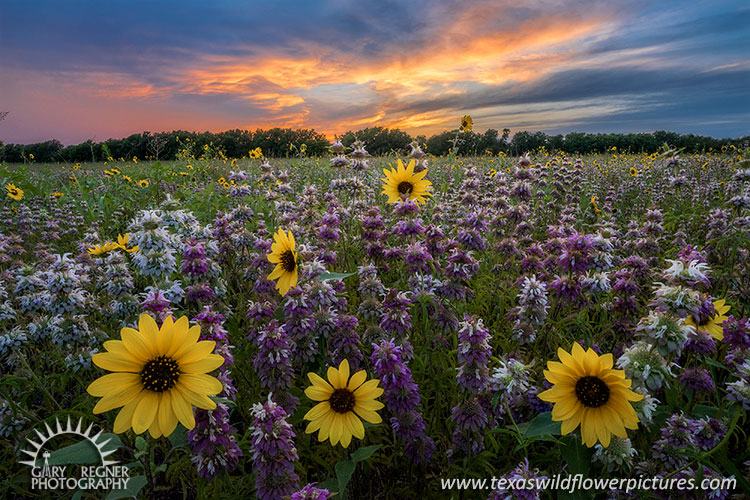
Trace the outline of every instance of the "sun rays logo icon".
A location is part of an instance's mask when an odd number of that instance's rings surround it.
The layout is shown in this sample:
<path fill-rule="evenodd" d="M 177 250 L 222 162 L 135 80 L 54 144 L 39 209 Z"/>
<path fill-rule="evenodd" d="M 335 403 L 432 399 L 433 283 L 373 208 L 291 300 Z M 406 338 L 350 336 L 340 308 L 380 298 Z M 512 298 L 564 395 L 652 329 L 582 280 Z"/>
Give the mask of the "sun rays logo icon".
<path fill-rule="evenodd" d="M 105 447 L 111 440 L 111 438 L 104 439 L 101 429 L 98 433 L 93 434 L 93 424 L 91 424 L 84 430 L 82 430 L 84 420 L 80 417 L 77 424 L 74 428 L 71 423 L 70 417 L 68 417 L 66 426 L 64 428 L 56 417 L 56 428 L 51 428 L 49 424 L 45 422 L 46 434 L 35 429 L 39 442 L 27 437 L 27 440 L 33 449 L 29 450 L 23 449 L 22 452 L 31 457 L 31 460 L 20 461 L 20 463 L 34 467 L 38 466 L 39 453 L 45 444 L 52 439 L 60 435 L 69 434 L 77 435 L 88 440 L 97 450 L 100 456 L 102 463 L 105 467 L 117 464 L 119 461 L 111 460 L 107 460 L 107 457 L 115 452 L 115 449 L 110 450 L 106 450 Z M 50 456 L 49 451 L 43 454 L 45 461 L 45 467 L 48 468 L 48 460 Z"/>
<path fill-rule="evenodd" d="M 118 461 L 108 458 L 116 451 L 118 442 L 112 443 L 112 435 L 103 435 L 101 430 L 94 434 L 92 423 L 85 428 L 81 417 L 74 427 L 69 416 L 65 425 L 56 417 L 54 428 L 47 422 L 43 431 L 35 429 L 36 436 L 31 435 L 26 439 L 32 448 L 21 450 L 30 459 L 18 461 L 23 464 L 31 467 L 31 488 L 45 490 L 69 490 L 76 489 L 83 490 L 126 489 L 129 481 L 129 467 L 117 465 Z M 98 457 L 88 455 L 84 463 L 70 460 L 70 457 L 56 455 L 57 452 L 48 450 L 50 441 L 54 438 L 67 434 L 80 437 L 78 444 L 87 441 L 92 444 L 98 453 Z M 96 462 L 96 465 L 86 465 L 86 463 Z"/>

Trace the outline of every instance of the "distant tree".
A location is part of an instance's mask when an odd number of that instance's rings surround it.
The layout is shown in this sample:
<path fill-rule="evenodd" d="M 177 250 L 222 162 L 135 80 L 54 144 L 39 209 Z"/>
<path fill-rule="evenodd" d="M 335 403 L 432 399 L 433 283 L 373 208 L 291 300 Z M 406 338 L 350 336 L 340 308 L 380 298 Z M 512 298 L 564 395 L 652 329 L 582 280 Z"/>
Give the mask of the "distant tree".
<path fill-rule="evenodd" d="M 342 144 L 348 147 L 356 140 L 363 141 L 368 152 L 373 155 L 383 155 L 391 153 L 406 154 L 410 151 L 409 145 L 413 140 L 411 136 L 405 132 L 399 129 L 390 129 L 382 127 L 372 127 L 353 132 L 349 131 L 343 134 L 341 138 Z"/>
<path fill-rule="evenodd" d="M 169 142 L 169 134 L 165 133 L 158 133 L 148 136 L 147 143 L 147 148 L 149 152 L 153 159 L 158 161 L 160 159 L 160 155 L 164 150 L 166 146 Z M 148 132 L 144 133 L 148 135 Z"/>

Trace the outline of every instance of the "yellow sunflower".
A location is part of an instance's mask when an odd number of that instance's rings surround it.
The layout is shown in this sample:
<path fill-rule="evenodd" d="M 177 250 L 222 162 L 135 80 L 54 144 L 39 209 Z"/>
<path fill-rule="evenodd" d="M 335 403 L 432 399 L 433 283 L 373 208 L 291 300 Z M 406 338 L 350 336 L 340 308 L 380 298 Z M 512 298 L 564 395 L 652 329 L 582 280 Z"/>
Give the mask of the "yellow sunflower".
<path fill-rule="evenodd" d="M 192 406 L 210 410 L 215 409 L 217 404 L 207 396 L 217 394 L 222 391 L 222 383 L 214 377 L 206 374 L 222 365 L 224 358 L 217 354 L 211 354 L 215 346 L 215 341 L 198 341 L 200 334 L 200 326 L 189 326 L 187 317 L 181 317 L 175 322 L 168 316 L 160 329 L 152 316 L 143 313 L 139 320 L 138 331 L 127 327 L 121 330 L 121 340 L 110 340 L 103 344 L 107 352 L 95 354 L 91 359 L 98 367 L 115 372 L 103 376 L 91 383 L 86 391 L 93 396 L 102 397 L 92 411 L 96 414 L 122 407 L 114 421 L 114 433 L 122 433 L 132 428 L 137 435 L 148 429 L 152 437 L 168 436 L 175 430 L 178 420 L 186 429 L 192 429 L 195 425 Z"/>
<path fill-rule="evenodd" d="M 470 115 L 464 115 L 461 120 L 461 124 L 460 129 L 463 132 L 469 132 L 472 130 L 473 126 L 473 120 Z"/>
<path fill-rule="evenodd" d="M 5 186 L 5 188 L 7 191 L 7 196 L 19 202 L 23 197 L 24 191 L 17 187 L 12 183 L 10 183 Z"/>
<path fill-rule="evenodd" d="M 553 403 L 552 420 L 562 422 L 561 431 L 564 436 L 581 425 L 582 442 L 591 447 L 599 441 L 605 447 L 609 447 L 611 434 L 623 438 L 627 438 L 626 429 L 636 429 L 639 422 L 638 416 L 629 401 L 640 401 L 644 396 L 630 390 L 631 380 L 625 378 L 624 370 L 613 370 L 613 354 L 598 355 L 591 347 L 586 352 L 578 343 L 574 343 L 571 354 L 561 348 L 557 349 L 561 362 L 549 361 L 543 375 L 554 387 L 539 394 L 540 399 Z"/>
<path fill-rule="evenodd" d="M 332 446 L 340 442 L 343 447 L 348 447 L 353 436 L 359 439 L 364 439 L 364 427 L 360 419 L 373 424 L 380 424 L 383 420 L 377 412 L 385 406 L 376 400 L 384 391 L 378 385 L 380 380 L 372 379 L 366 382 L 367 376 L 365 370 L 359 371 L 350 377 L 349 361 L 345 359 L 340 363 L 339 368 L 329 367 L 327 373 L 328 381 L 314 373 L 308 373 L 308 377 L 312 385 L 304 391 L 308 398 L 318 402 L 303 418 L 310 421 L 305 431 L 308 434 L 318 431 L 318 440 L 322 442 L 329 438 Z"/>
<path fill-rule="evenodd" d="M 118 234 L 118 242 L 117 247 L 129 253 L 133 253 L 138 251 L 139 247 L 138 245 L 128 248 L 128 246 L 130 239 L 129 233 L 124 235 Z"/>
<path fill-rule="evenodd" d="M 268 276 L 268 280 L 277 280 L 276 288 L 282 296 L 286 295 L 290 289 L 298 284 L 298 268 L 297 261 L 298 255 L 295 249 L 295 238 L 290 230 L 287 235 L 281 228 L 274 235 L 274 242 L 272 245 L 272 253 L 268 254 L 267 258 L 269 262 L 276 264 L 275 268 Z"/>
<path fill-rule="evenodd" d="M 696 328 L 696 330 L 706 332 L 718 340 L 723 340 L 723 330 L 722 323 L 729 317 L 725 314 L 730 311 L 730 306 L 726 305 L 724 299 L 714 301 L 714 306 L 716 313 L 706 321 L 699 324 L 691 314 L 685 319 L 685 323 Z"/>
<path fill-rule="evenodd" d="M 145 180 L 140 180 L 136 182 L 137 185 L 142 188 L 146 188 L 149 187 L 149 181 L 144 179 Z"/>
<path fill-rule="evenodd" d="M 400 158 L 396 169 L 382 170 L 387 177 L 380 179 L 384 181 L 382 194 L 388 195 L 387 203 L 394 203 L 408 199 L 412 200 L 418 203 L 426 203 L 426 196 L 431 196 L 430 190 L 432 183 L 424 178 L 427 172 L 426 169 L 416 173 L 414 171 L 416 163 L 413 158 L 405 168 Z"/>
<path fill-rule="evenodd" d="M 88 253 L 95 256 L 97 255 L 101 255 L 121 247 L 118 244 L 108 240 L 104 244 L 100 245 L 96 245 L 87 249 Z"/>

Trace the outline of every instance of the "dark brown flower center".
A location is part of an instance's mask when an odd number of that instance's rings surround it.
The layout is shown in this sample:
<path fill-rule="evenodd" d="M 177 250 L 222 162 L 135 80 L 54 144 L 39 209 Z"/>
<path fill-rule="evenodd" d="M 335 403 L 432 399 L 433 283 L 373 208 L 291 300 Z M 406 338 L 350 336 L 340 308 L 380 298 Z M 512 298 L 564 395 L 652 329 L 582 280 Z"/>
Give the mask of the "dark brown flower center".
<path fill-rule="evenodd" d="M 180 374 L 179 365 L 173 358 L 165 356 L 160 356 L 147 362 L 140 374 L 142 383 L 145 389 L 156 392 L 163 392 L 172 388 L 176 383 Z"/>
<path fill-rule="evenodd" d="M 584 406 L 592 408 L 597 408 L 606 404 L 610 396 L 610 390 L 604 381 L 597 377 L 591 376 L 581 377 L 576 383 L 575 392 L 577 397 Z"/>
<path fill-rule="evenodd" d="M 291 250 L 287 250 L 281 254 L 280 261 L 282 267 L 285 272 L 293 272 L 296 268 L 296 260 L 294 254 Z"/>
<path fill-rule="evenodd" d="M 335 390 L 329 399 L 329 403 L 332 410 L 338 413 L 347 413 L 353 410 L 355 403 L 354 393 L 345 388 Z"/>
<path fill-rule="evenodd" d="M 399 193 L 404 194 L 410 194 L 413 190 L 413 184 L 407 181 L 403 181 L 398 184 L 397 189 Z"/>

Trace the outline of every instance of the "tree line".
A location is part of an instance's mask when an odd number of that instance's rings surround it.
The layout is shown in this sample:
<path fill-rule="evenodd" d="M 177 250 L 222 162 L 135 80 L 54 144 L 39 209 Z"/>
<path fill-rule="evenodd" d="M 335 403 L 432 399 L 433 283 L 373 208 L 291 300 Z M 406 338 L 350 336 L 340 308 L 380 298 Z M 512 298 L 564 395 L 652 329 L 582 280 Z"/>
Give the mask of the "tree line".
<path fill-rule="evenodd" d="M 252 131 L 236 129 L 215 133 L 178 131 L 134 134 L 122 139 L 111 139 L 101 142 L 91 140 L 75 145 L 65 146 L 56 139 L 34 144 L 0 144 L 0 161 L 12 163 L 31 162 L 70 162 L 103 161 L 110 159 L 131 159 L 173 160 L 186 153 L 196 156 L 239 158 L 250 156 L 258 147 L 265 157 L 318 156 L 328 154 L 330 142 L 325 135 L 309 129 L 272 128 Z M 689 153 L 721 150 L 732 145 L 739 148 L 750 142 L 750 136 L 733 139 L 720 139 L 692 134 L 681 134 L 665 131 L 649 133 L 614 134 L 574 133 L 551 135 L 541 132 L 518 131 L 511 137 L 507 128 L 501 132 L 492 128 L 482 133 L 450 130 L 429 137 L 419 136 L 413 137 L 402 130 L 379 127 L 372 127 L 361 130 L 345 132 L 339 139 L 348 147 L 356 140 L 362 140 L 371 155 L 397 154 L 404 155 L 409 154 L 411 142 L 416 140 L 426 152 L 437 156 L 449 154 L 453 149 L 457 155 L 496 155 L 502 152 L 513 156 L 541 149 L 579 155 L 616 150 L 622 152 L 656 152 L 665 143 Z"/>

